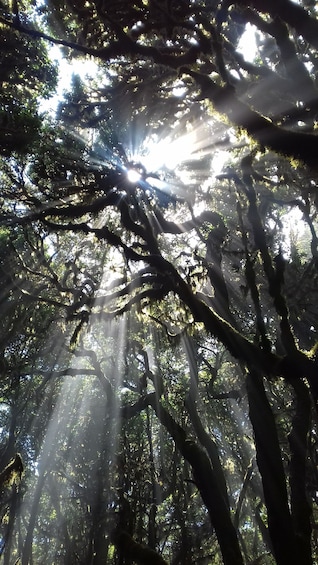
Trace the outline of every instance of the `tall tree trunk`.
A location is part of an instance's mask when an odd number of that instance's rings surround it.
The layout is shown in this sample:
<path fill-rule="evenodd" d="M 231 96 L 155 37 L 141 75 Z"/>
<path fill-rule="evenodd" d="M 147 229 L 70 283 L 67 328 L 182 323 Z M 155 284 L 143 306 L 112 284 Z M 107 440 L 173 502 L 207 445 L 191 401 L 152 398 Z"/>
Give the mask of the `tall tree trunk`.
<path fill-rule="evenodd" d="M 298 544 L 294 532 L 292 520 L 289 508 L 285 475 L 274 417 L 266 395 L 262 377 L 255 372 L 247 374 L 247 386 L 250 417 L 254 432 L 257 462 L 259 470 L 261 475 L 264 493 L 264 497 L 268 515 L 268 526 L 272 542 L 274 554 L 278 565 L 312 565 L 311 561 L 306 559 L 301 550 L 301 544 Z"/>
<path fill-rule="evenodd" d="M 152 407 L 156 413 L 160 421 L 170 433 L 181 453 L 191 466 L 195 482 L 210 516 L 211 523 L 215 531 L 220 547 L 223 559 L 224 565 L 243 565 L 243 559 L 240 548 L 236 531 L 234 527 L 229 509 L 219 485 L 216 475 L 206 451 L 194 441 L 187 439 L 186 434 L 183 429 L 179 426 L 162 405 L 158 401 L 155 394 L 148 394 L 147 401 Z"/>
<path fill-rule="evenodd" d="M 12 492 L 9 511 L 9 520 L 6 528 L 5 537 L 4 535 L 5 540 L 5 544 L 3 565 L 10 565 L 11 550 L 12 542 L 12 537 L 15 521 L 20 500 L 19 492 L 16 483 L 12 487 Z"/>
<path fill-rule="evenodd" d="M 44 445 L 39 475 L 33 496 L 27 532 L 23 547 L 21 561 L 21 565 L 28 565 L 32 564 L 32 550 L 34 530 L 37 521 L 39 505 L 47 475 L 50 472 L 51 466 L 55 456 L 55 448 L 54 443 L 50 446 L 48 442 Z"/>
<path fill-rule="evenodd" d="M 206 450 L 210 459 L 215 477 L 220 491 L 228 508 L 230 508 L 226 480 L 219 456 L 218 448 L 215 442 L 205 429 L 198 413 L 196 402 L 198 394 L 198 385 L 199 379 L 198 374 L 197 361 L 193 341 L 189 336 L 185 335 L 183 338 L 184 347 L 188 360 L 190 372 L 190 383 L 189 392 L 186 398 L 185 403 L 193 426 L 199 441 Z"/>
<path fill-rule="evenodd" d="M 33 535 L 35 526 L 38 515 L 38 509 L 41 497 L 47 474 L 47 470 L 43 469 L 38 479 L 33 498 L 29 521 L 25 540 L 22 554 L 21 565 L 30 565 L 32 562 L 32 553 Z"/>
<path fill-rule="evenodd" d="M 290 476 L 289 480 L 291 496 L 291 504 L 292 518 L 295 531 L 303 556 L 303 563 L 312 563 L 311 542 L 311 519 L 312 511 L 307 496 L 306 487 L 308 444 L 308 436 L 310 424 L 311 403 L 308 389 L 303 381 L 294 381 L 293 386 L 296 397 L 296 411 L 292 423 L 292 428 L 288 438 L 289 442 L 291 455 L 290 462 Z"/>

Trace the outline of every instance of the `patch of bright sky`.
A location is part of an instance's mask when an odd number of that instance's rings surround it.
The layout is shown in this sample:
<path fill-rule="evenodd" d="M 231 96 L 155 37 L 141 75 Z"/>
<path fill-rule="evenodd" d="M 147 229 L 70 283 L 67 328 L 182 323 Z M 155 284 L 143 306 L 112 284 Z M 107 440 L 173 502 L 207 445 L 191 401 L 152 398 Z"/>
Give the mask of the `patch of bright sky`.
<path fill-rule="evenodd" d="M 70 61 L 64 58 L 60 47 L 55 45 L 50 48 L 50 56 L 52 60 L 58 64 L 59 72 L 59 77 L 56 92 L 50 99 L 41 101 L 40 111 L 47 111 L 53 114 L 56 112 L 57 107 L 65 92 L 69 91 L 71 83 L 72 76 L 77 75 L 81 78 L 84 83 L 92 80 L 96 80 L 99 70 L 98 64 L 92 59 L 82 58 L 78 59 L 74 59 Z"/>
<path fill-rule="evenodd" d="M 308 228 L 307 224 L 303 221 L 303 212 L 297 207 L 292 207 L 287 213 L 283 215 L 282 219 L 283 229 L 284 233 L 287 235 L 289 240 L 292 238 L 296 239 L 296 240 L 302 237 Z"/>
<path fill-rule="evenodd" d="M 171 138 L 167 137 L 159 141 L 153 140 L 148 146 L 147 154 L 141 160 L 148 171 L 157 171 L 164 166 L 171 170 L 175 168 L 180 162 L 189 157 L 194 150 L 195 138 L 195 132 L 191 133 L 186 133 L 173 140 Z"/>
<path fill-rule="evenodd" d="M 249 62 L 253 62 L 255 58 L 257 52 L 256 33 L 256 27 L 247 22 L 244 33 L 242 35 L 238 44 L 237 51 L 243 55 L 245 60 Z"/>

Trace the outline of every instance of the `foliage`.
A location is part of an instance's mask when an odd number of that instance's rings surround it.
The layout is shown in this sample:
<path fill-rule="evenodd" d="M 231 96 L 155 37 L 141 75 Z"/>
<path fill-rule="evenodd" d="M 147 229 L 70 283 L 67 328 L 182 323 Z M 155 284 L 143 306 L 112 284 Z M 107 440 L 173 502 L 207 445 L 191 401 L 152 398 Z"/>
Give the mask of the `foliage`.
<path fill-rule="evenodd" d="M 11 28 L 0 23 L 1 29 L 0 49 L 1 53 L 0 60 L 1 87 L 0 106 L 0 124 L 1 138 L 0 151 L 1 155 L 9 156 L 15 151 L 23 154 L 29 151 L 32 143 L 36 138 L 41 127 L 42 118 L 38 112 L 40 98 L 48 98 L 55 89 L 57 82 L 57 67 L 49 60 L 47 47 L 43 41 L 37 41 Z M 7 18 L 10 13 L 9 7 L 1 3 L 0 8 L 1 19 Z M 28 19 L 23 17 L 23 23 L 28 23 Z"/>
<path fill-rule="evenodd" d="M 317 164 L 317 11 L 315 2 L 197 1 L 78 2 L 50 0 L 42 5 L 1 3 L 2 56 L 1 157 L 0 299 L 3 306 L 3 324 L 0 333 L 0 367 L 1 479 L 18 466 L 16 480 L 2 480 L 0 506 L 4 563 L 95 563 L 172 563 L 312 565 L 317 558 L 316 522 L 317 510 Z M 98 60 L 99 75 L 90 81 L 75 76 L 55 115 L 40 123 L 39 103 L 53 92 L 57 77 L 45 44 L 59 44 L 68 60 Z M 248 29 L 256 51 L 251 58 L 239 48 Z M 226 158 L 220 170 L 213 169 L 226 150 Z"/>

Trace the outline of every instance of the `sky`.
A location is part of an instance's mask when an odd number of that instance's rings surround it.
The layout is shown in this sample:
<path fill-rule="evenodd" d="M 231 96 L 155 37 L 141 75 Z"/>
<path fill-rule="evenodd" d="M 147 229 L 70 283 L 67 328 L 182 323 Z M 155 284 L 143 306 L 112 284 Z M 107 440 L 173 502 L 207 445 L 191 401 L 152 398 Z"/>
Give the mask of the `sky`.
<path fill-rule="evenodd" d="M 52 60 L 58 63 L 59 69 L 59 78 L 56 93 L 48 100 L 43 100 L 40 109 L 52 113 L 56 111 L 59 102 L 63 96 L 64 92 L 67 92 L 70 88 L 73 75 L 79 75 L 82 80 L 88 80 L 96 78 L 96 75 L 98 71 L 98 66 L 93 59 L 74 59 L 71 61 L 66 60 L 63 56 L 61 48 L 54 44 L 49 50 Z"/>
<path fill-rule="evenodd" d="M 61 48 L 54 44 L 50 49 L 50 53 L 52 60 L 57 62 L 59 66 L 59 79 L 57 89 L 55 95 L 48 100 L 43 100 L 40 106 L 41 111 L 54 114 L 57 108 L 59 102 L 63 96 L 70 88 L 73 75 L 78 75 L 85 83 L 95 79 L 98 72 L 98 66 L 93 58 L 81 58 L 70 61 L 64 58 Z M 160 141 L 161 147 L 160 152 L 158 150 L 158 143 L 155 144 L 154 151 L 150 151 L 146 157 L 140 159 L 146 167 L 148 171 L 155 171 L 164 166 L 171 170 L 176 168 L 178 164 L 188 158 L 192 158 L 192 145 L 190 137 L 188 133 L 173 141 L 173 146 L 169 144 L 169 140 L 164 138 Z M 237 49 L 244 57 L 248 61 L 253 61 L 257 50 L 255 34 L 255 27 L 248 23 L 238 45 Z M 212 167 L 213 174 L 216 175 L 220 173 L 228 156 L 227 152 L 223 150 L 219 150 L 214 152 Z M 157 160 L 160 153 L 160 160 Z"/>

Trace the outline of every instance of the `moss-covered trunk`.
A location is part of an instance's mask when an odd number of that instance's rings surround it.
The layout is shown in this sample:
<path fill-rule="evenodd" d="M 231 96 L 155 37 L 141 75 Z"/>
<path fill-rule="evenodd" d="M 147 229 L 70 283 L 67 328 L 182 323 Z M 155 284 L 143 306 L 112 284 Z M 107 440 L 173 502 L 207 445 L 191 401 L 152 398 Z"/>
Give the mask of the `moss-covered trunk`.
<path fill-rule="evenodd" d="M 257 461 L 262 480 L 265 503 L 267 508 L 268 526 L 277 565 L 312 565 L 312 561 L 309 555 L 303 553 L 303 545 L 295 535 L 289 504 L 285 475 L 274 416 L 267 398 L 262 377 L 254 372 L 247 375 L 247 386 L 250 417 L 254 432 Z"/>

